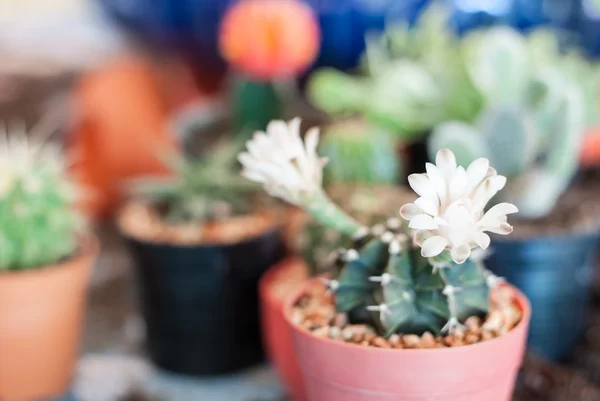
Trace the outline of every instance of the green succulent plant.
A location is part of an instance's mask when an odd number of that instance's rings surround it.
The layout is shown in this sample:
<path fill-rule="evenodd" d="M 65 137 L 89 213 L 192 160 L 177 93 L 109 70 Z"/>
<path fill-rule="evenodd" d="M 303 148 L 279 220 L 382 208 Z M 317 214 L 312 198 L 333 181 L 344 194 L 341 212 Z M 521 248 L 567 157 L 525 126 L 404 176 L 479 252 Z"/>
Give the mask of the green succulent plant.
<path fill-rule="evenodd" d="M 21 270 L 39 268 L 54 264 L 72 256 L 77 252 L 78 239 L 84 228 L 84 219 L 74 206 L 78 196 L 77 188 L 67 175 L 67 166 L 58 147 L 44 141 L 45 135 L 52 134 L 40 125 L 27 134 L 23 129 L 12 129 L 0 133 L 0 271 Z"/>
<path fill-rule="evenodd" d="M 464 63 L 460 55 L 460 41 L 447 25 L 447 13 L 441 7 L 431 7 L 421 18 L 415 27 L 400 25 L 389 26 L 383 36 L 367 35 L 367 47 L 364 57 L 364 74 L 356 76 L 332 69 L 321 69 L 314 73 L 309 82 L 308 89 L 309 100 L 318 108 L 332 115 L 357 114 L 374 124 L 390 131 L 403 140 L 410 142 L 419 139 L 438 123 L 448 119 L 468 120 L 480 110 L 481 97 L 474 87 L 465 71 Z"/>
<path fill-rule="evenodd" d="M 197 158 L 187 157 L 180 155 L 172 155 L 166 159 L 166 163 L 174 173 L 173 177 L 163 178 L 146 178 L 132 183 L 131 190 L 134 196 L 148 202 L 157 208 L 166 222 L 172 224 L 196 222 L 201 223 L 205 221 L 222 219 L 250 212 L 252 206 L 251 195 L 256 193 L 256 186 L 236 174 L 236 156 L 240 148 L 239 143 L 221 143 L 201 157 Z"/>
<path fill-rule="evenodd" d="M 506 179 L 491 169 L 487 160 L 481 158 L 466 169 L 457 166 L 455 156 L 446 148 L 436 155 L 436 165 L 427 165 L 427 174 L 415 174 L 409 177 L 410 185 L 421 198 L 402 206 L 400 214 L 408 223 L 397 217 L 387 218 L 384 223 L 369 227 L 358 222 L 329 198 L 321 186 L 322 170 L 326 160 L 317 155 L 318 130 L 310 130 L 303 144 L 297 131 L 277 122 L 278 129 L 272 129 L 264 136 L 248 143 L 249 152 L 243 152 L 239 158 L 244 168 L 243 175 L 254 181 L 263 183 L 269 193 L 302 208 L 323 226 L 336 231 L 340 237 L 350 237 L 350 245 L 338 251 L 339 269 L 327 285 L 335 295 L 337 312 L 347 314 L 351 323 L 372 323 L 382 334 L 390 335 L 394 333 L 419 334 L 429 331 L 437 334 L 450 332 L 461 325 L 460 321 L 471 316 L 485 316 L 489 310 L 489 290 L 499 281 L 482 266 L 480 253 L 478 258 L 474 253 L 489 246 L 490 238 L 485 231 L 508 235 L 512 230 L 505 215 L 516 212 L 515 206 L 508 204 L 497 205 L 484 214 L 485 205 L 505 185 Z M 271 158 L 263 153 L 251 152 L 259 145 L 264 149 L 287 149 L 289 158 Z"/>
<path fill-rule="evenodd" d="M 549 213 L 577 171 L 582 138 L 588 121 L 586 114 L 586 97 L 581 85 L 567 66 L 571 61 L 550 65 L 544 62 L 556 50 L 548 51 L 549 45 L 542 33 L 527 39 L 508 28 L 502 27 L 475 33 L 465 39 L 465 52 L 470 60 L 469 72 L 481 93 L 485 94 L 487 104 L 484 110 L 472 124 L 459 121 L 446 122 L 435 128 L 428 143 L 431 158 L 439 149 L 448 148 L 454 151 L 460 164 L 467 165 L 480 156 L 488 158 L 500 174 L 508 177 L 510 183 L 499 198 L 510 202 L 518 206 L 522 216 L 528 218 L 540 218 Z"/>
<path fill-rule="evenodd" d="M 330 168 L 325 171 L 325 184 L 394 184 L 398 182 L 401 175 L 401 165 L 398 158 L 396 142 L 390 133 L 360 120 L 346 120 L 327 126 L 324 130 L 319 152 L 330 160 Z"/>

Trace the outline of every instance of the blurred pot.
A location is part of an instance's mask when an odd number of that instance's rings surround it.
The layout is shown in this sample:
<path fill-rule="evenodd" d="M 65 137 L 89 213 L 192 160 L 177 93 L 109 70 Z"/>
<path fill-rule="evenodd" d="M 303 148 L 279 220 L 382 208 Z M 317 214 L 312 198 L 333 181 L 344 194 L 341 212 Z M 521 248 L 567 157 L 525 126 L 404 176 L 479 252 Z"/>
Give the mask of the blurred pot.
<path fill-rule="evenodd" d="M 527 240 L 499 238 L 495 238 L 492 245 L 492 252 L 486 264 L 495 274 L 505 278 L 523 291 L 531 301 L 533 311 L 529 336 L 529 346 L 532 351 L 553 360 L 561 360 L 569 356 L 583 333 L 588 313 L 591 294 L 592 276 L 595 267 L 598 236 L 595 232 L 575 235 L 555 237 L 540 237 Z"/>
<path fill-rule="evenodd" d="M 0 272 L 0 399 L 4 401 L 29 401 L 62 397 L 68 392 L 76 365 L 87 296 L 88 285 L 93 265 L 98 255 L 99 243 L 94 237 L 82 242 L 81 252 L 73 258 L 58 265 L 23 271 Z"/>
<path fill-rule="evenodd" d="M 138 280 L 142 314 L 147 326 L 147 345 L 150 357 L 157 366 L 170 371 L 194 375 L 217 375 L 237 371 L 260 362 L 264 359 L 260 329 L 258 306 L 258 281 L 265 271 L 280 260 L 284 254 L 284 246 L 279 228 L 271 225 L 265 232 L 245 240 L 231 243 L 211 243 L 187 246 L 145 241 L 125 234 L 135 260 L 135 270 Z"/>
<path fill-rule="evenodd" d="M 293 346 L 292 336 L 285 320 L 283 311 L 285 298 L 291 293 L 295 291 L 309 279 L 309 269 L 301 258 L 289 258 L 270 268 L 261 280 L 259 290 L 260 294 L 263 339 L 268 356 L 272 362 L 279 377 L 286 386 L 294 401 L 302 401 L 306 400 L 302 377 Z"/>
<path fill-rule="evenodd" d="M 292 332 L 294 345 L 305 383 L 308 401 L 377 401 L 381 400 L 408 401 L 510 401 L 516 377 L 524 356 L 527 331 L 531 309 L 524 295 L 515 290 L 516 300 L 523 312 L 523 320 L 507 334 L 486 342 L 454 348 L 432 349 L 386 349 L 349 344 L 320 337 L 294 323 L 292 319 L 292 308 L 306 292 L 309 283 L 286 299 L 285 316 Z M 489 367 L 493 360 L 493 368 Z"/>

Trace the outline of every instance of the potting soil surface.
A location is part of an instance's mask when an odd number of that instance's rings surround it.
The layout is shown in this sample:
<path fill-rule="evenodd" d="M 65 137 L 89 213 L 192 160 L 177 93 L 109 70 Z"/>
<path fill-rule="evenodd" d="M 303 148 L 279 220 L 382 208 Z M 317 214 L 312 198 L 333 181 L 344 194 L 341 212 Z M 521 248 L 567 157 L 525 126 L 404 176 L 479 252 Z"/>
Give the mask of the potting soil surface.
<path fill-rule="evenodd" d="M 135 286 L 131 274 L 131 261 L 119 236 L 113 228 L 104 228 L 98 231 L 104 247 L 95 269 L 90 297 L 83 351 L 73 389 L 74 401 L 188 401 L 192 400 L 213 401 L 292 401 L 285 397 L 283 388 L 268 365 L 260 366 L 229 377 L 200 379 L 179 376 L 160 371 L 153 367 L 144 354 L 142 347 L 144 332 L 135 301 Z M 546 362 L 529 355 L 518 381 L 514 401 L 600 401 L 600 285 L 596 285 L 595 310 L 585 337 L 570 362 L 560 365 Z"/>

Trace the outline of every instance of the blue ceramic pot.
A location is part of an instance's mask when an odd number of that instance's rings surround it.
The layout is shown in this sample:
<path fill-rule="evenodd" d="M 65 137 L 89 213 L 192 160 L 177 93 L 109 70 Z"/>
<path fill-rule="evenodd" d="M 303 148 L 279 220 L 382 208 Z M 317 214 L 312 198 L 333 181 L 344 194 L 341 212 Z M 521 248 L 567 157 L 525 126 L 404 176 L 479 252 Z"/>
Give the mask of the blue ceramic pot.
<path fill-rule="evenodd" d="M 217 375 L 235 372 L 260 362 L 264 359 L 260 329 L 258 298 L 258 282 L 263 273 L 281 259 L 285 252 L 279 229 L 273 229 L 255 238 L 237 243 L 218 245 L 178 246 L 145 242 L 129 237 L 128 242 L 133 254 L 143 317 L 147 328 L 147 347 L 150 358 L 158 366 L 169 371 L 192 375 Z"/>
<path fill-rule="evenodd" d="M 505 278 L 524 292 L 530 300 L 533 310 L 529 336 L 529 345 L 532 351 L 553 360 L 561 360 L 568 357 L 584 332 L 590 303 L 593 270 L 595 270 L 598 235 L 594 233 L 557 237 L 544 237 L 527 240 L 509 240 L 502 238 L 495 238 L 492 242 L 493 252 L 486 264 L 497 275 Z"/>

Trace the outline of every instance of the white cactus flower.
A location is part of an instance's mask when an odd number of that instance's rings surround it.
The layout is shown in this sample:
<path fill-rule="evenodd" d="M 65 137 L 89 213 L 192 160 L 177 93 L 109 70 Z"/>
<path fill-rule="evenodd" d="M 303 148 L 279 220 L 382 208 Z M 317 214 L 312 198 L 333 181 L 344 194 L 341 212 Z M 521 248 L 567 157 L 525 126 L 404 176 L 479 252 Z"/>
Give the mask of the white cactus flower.
<path fill-rule="evenodd" d="M 273 121 L 268 124 L 266 132 L 258 131 L 247 144 L 247 152 L 242 152 L 238 158 L 244 168 L 241 174 L 251 180 L 262 184 L 270 195 L 281 198 L 293 204 L 300 204 L 306 195 L 311 195 L 321 190 L 322 182 L 322 171 L 327 162 L 327 158 L 320 158 L 317 153 L 317 146 L 319 139 L 319 129 L 315 127 L 307 131 L 304 143 L 300 135 L 301 119 L 295 118 L 288 123 L 281 121 Z"/>
<path fill-rule="evenodd" d="M 428 258 L 437 256 L 448 250 L 455 263 L 462 264 L 469 258 L 472 249 L 479 247 L 485 250 L 490 245 L 490 237 L 484 232 L 491 232 L 503 235 L 511 233 L 513 229 L 507 222 L 507 215 L 518 212 L 517 207 L 509 203 L 500 203 L 484 213 L 487 204 L 495 194 L 505 186 L 506 178 L 498 174 L 489 164 L 489 160 L 484 158 L 476 159 L 466 170 L 461 166 L 457 166 L 454 154 L 449 149 L 442 149 L 437 153 L 436 164 L 426 163 L 427 174 L 412 174 L 409 178 L 409 184 L 420 197 L 415 202 L 404 205 L 400 211 L 400 215 L 410 222 L 408 226 L 414 230 L 415 242 L 422 248 L 421 255 Z"/>

